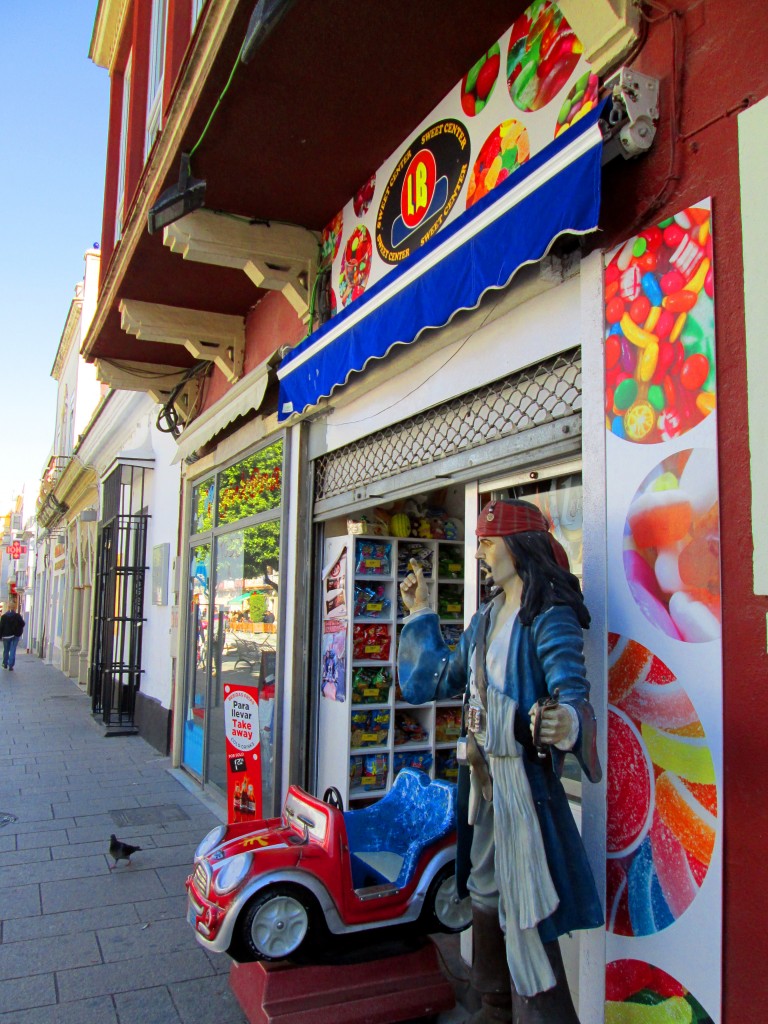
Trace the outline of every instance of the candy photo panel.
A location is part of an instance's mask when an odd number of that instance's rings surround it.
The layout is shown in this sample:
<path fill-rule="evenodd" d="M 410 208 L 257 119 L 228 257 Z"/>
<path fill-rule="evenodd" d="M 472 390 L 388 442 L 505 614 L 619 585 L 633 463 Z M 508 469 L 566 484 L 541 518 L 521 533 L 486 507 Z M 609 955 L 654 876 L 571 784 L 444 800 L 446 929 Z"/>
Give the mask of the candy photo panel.
<path fill-rule="evenodd" d="M 606 987 L 605 1024 L 713 1024 L 712 1018 L 688 989 L 662 969 L 644 961 L 633 959 L 621 959 L 609 963 L 606 968 Z"/>
<path fill-rule="evenodd" d="M 541 109 L 551 102 L 566 83 L 578 62 L 583 50 L 582 45 L 555 3 L 550 0 L 536 0 L 514 24 L 510 38 L 507 55 L 507 83 L 511 99 L 519 110 L 526 113 Z"/>
<path fill-rule="evenodd" d="M 674 639 L 692 643 L 710 642 L 721 637 L 720 540 L 717 463 L 714 449 L 702 447 L 678 452 L 661 461 L 647 476 L 636 493 L 628 509 L 624 534 L 623 562 L 629 589 L 639 609 L 658 630 Z"/>
<path fill-rule="evenodd" d="M 348 240 L 344 249 L 339 284 L 339 293 L 341 301 L 344 306 L 357 298 L 364 292 L 370 274 L 372 250 L 372 242 L 370 233 L 364 225 L 359 225 L 354 231 Z"/>
<path fill-rule="evenodd" d="M 713 758 L 702 724 L 686 689 L 659 657 L 633 639 L 609 633 L 608 785 L 607 794 L 607 928 L 616 935 L 647 936 L 663 931 L 675 922 L 695 900 L 710 866 L 718 824 L 718 799 Z"/>
<path fill-rule="evenodd" d="M 665 219 L 634 236 L 614 252 L 605 269 L 605 408 L 607 429 L 623 440 L 638 444 L 661 443 L 687 433 L 716 409 L 713 238 L 709 202 L 705 202 Z"/>

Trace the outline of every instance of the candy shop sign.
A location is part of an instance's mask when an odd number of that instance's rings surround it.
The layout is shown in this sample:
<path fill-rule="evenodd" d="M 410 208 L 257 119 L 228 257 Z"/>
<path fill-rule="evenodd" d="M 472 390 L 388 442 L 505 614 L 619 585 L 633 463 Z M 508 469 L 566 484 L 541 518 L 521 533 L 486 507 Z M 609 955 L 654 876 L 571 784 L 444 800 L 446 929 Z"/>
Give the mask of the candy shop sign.
<path fill-rule="evenodd" d="M 462 123 L 452 118 L 433 123 L 410 143 L 397 162 L 382 196 L 376 222 L 376 240 L 378 253 L 387 263 L 396 264 L 407 257 L 439 230 L 457 200 L 467 174 L 470 150 L 468 132 Z"/>

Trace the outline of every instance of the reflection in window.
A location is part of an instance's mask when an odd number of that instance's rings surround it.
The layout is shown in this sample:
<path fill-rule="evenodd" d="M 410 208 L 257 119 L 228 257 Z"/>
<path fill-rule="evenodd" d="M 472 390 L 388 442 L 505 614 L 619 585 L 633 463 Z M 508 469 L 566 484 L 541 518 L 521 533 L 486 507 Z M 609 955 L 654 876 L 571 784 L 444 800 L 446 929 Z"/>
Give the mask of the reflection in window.
<path fill-rule="evenodd" d="M 191 554 L 189 591 L 190 601 L 190 614 L 187 649 L 187 676 L 186 699 L 183 745 L 183 764 L 198 775 L 203 776 L 204 727 L 207 707 L 207 682 L 210 642 L 210 607 L 209 587 L 211 554 L 210 544 L 196 545 Z"/>
<path fill-rule="evenodd" d="M 214 492 L 214 477 L 211 478 L 197 485 L 193 488 L 191 504 L 191 533 L 195 534 L 204 532 L 212 528 L 213 524 Z"/>
<path fill-rule="evenodd" d="M 218 508 L 218 524 L 223 525 L 236 522 L 242 519 L 277 508 L 281 503 L 283 447 L 282 441 L 278 441 L 221 472 Z"/>

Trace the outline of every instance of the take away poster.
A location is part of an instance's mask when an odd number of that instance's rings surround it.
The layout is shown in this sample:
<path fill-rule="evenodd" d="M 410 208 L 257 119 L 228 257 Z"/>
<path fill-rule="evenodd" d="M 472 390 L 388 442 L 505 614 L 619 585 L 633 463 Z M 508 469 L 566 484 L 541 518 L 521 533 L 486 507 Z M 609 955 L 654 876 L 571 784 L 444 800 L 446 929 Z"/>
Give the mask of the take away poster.
<path fill-rule="evenodd" d="M 224 714 L 227 772 L 228 823 L 257 820 L 262 817 L 262 781 L 258 687 L 224 685 Z"/>
<path fill-rule="evenodd" d="M 654 1019 L 719 1024 L 721 1011 L 722 873 L 722 664 L 714 297 L 714 251 L 710 200 L 706 200 L 648 227 L 607 257 L 605 275 L 605 404 L 607 441 L 608 577 L 608 686 L 607 947 L 606 1022 L 638 1021 L 637 1004 L 653 1008 Z"/>

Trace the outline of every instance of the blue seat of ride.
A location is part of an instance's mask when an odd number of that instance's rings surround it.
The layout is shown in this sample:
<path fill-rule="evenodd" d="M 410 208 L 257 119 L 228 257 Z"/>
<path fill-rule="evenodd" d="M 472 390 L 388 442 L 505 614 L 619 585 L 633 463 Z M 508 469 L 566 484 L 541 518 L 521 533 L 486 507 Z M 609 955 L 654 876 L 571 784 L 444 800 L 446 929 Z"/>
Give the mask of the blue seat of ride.
<path fill-rule="evenodd" d="M 345 812 L 344 816 L 352 863 L 353 884 L 356 889 L 371 885 L 391 883 L 398 889 L 407 885 L 425 848 L 456 829 L 456 788 L 454 784 L 438 780 L 431 782 L 423 772 L 406 768 L 399 773 L 389 793 L 377 803 L 363 809 Z"/>

